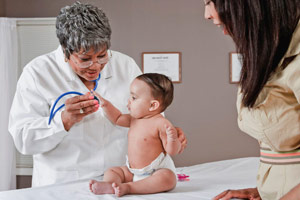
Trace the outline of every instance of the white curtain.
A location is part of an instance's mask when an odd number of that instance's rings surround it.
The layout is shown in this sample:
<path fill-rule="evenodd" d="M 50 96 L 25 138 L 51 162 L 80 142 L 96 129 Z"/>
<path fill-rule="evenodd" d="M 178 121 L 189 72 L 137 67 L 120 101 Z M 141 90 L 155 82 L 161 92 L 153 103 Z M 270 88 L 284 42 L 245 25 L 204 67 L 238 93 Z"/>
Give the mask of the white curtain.
<path fill-rule="evenodd" d="M 16 188 L 16 168 L 15 149 L 13 141 L 8 131 L 8 119 L 9 113 L 15 90 L 18 74 L 18 48 L 16 19 L 0 18 L 0 96 L 0 162 L 0 191 L 8 190 Z"/>

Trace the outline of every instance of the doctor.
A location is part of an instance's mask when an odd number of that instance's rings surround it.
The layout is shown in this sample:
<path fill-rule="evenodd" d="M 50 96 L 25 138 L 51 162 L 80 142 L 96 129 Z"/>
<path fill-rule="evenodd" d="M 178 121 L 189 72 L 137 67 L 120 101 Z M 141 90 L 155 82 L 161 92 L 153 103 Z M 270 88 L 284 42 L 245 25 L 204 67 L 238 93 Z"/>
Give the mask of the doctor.
<path fill-rule="evenodd" d="M 110 44 L 111 30 L 108 19 L 103 11 L 91 5 L 78 3 L 62 8 L 57 18 L 56 25 L 56 31 L 60 46 L 54 51 L 36 58 L 26 65 L 18 82 L 16 92 L 10 114 L 9 129 L 17 149 L 23 154 L 33 155 L 33 173 L 32 186 L 39 186 L 82 179 L 88 179 L 102 175 L 107 168 L 125 163 L 125 158 L 127 146 L 127 129 L 114 126 L 105 116 L 98 103 L 88 91 L 95 88 L 95 80 L 101 75 L 96 91 L 115 105 L 123 112 L 127 112 L 127 103 L 129 96 L 129 86 L 132 80 L 142 72 L 132 58 L 116 51 L 109 50 Z M 57 112 L 49 125 L 48 121 L 50 112 L 57 97 L 68 91 L 75 91 L 85 94 L 81 96 L 69 95 L 60 100 L 56 108 L 65 102 L 65 107 Z M 179 136 L 184 147 L 186 146 L 186 140 L 183 133 L 179 128 Z"/>

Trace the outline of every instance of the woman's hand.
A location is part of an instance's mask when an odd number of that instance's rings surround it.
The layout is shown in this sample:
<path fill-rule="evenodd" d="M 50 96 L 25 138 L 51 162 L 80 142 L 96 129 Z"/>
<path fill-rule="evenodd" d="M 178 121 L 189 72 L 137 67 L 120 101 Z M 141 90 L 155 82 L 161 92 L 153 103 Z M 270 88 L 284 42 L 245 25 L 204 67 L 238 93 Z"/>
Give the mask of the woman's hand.
<path fill-rule="evenodd" d="M 176 141 L 178 138 L 178 134 L 175 128 L 172 126 L 165 125 L 166 133 L 168 142 L 169 141 Z"/>
<path fill-rule="evenodd" d="M 247 199 L 252 200 L 261 200 L 261 198 L 258 192 L 257 188 L 246 188 L 248 189 L 232 190 L 227 190 L 225 191 L 213 198 L 213 200 L 220 200 L 218 199 L 225 200 L 229 200 L 233 198 Z"/>
<path fill-rule="evenodd" d="M 74 124 L 79 122 L 86 116 L 97 111 L 99 107 L 99 105 L 98 101 L 94 99 L 94 96 L 89 93 L 89 92 L 84 95 L 77 96 L 67 99 L 65 103 L 65 110 L 63 111 L 61 116 L 64 127 L 66 131 L 70 130 L 70 129 Z"/>
<path fill-rule="evenodd" d="M 187 144 L 187 140 L 185 135 L 181 128 L 177 127 L 175 127 L 177 131 L 178 135 L 178 138 L 181 144 L 181 148 L 179 152 L 180 153 L 182 153 L 185 148 L 186 148 Z"/>

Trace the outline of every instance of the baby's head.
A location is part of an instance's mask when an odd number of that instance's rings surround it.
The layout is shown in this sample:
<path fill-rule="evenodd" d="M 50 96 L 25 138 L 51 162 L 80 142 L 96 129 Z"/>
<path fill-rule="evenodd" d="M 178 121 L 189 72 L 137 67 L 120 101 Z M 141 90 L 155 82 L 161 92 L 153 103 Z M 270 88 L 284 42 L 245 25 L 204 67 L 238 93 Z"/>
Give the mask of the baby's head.
<path fill-rule="evenodd" d="M 147 73 L 139 76 L 132 82 L 131 87 L 131 97 L 128 107 L 131 112 L 134 116 L 138 118 L 142 117 L 150 112 L 159 113 L 164 111 L 171 103 L 173 99 L 173 95 L 174 87 L 172 81 L 166 76 L 161 74 L 153 73 Z"/>

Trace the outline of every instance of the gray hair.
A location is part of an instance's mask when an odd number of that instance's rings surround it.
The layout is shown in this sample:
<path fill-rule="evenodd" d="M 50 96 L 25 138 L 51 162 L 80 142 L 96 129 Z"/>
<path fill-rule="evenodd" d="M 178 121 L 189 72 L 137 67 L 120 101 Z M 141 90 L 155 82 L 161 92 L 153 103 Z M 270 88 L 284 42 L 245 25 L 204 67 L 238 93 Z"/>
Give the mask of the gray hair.
<path fill-rule="evenodd" d="M 111 30 L 108 18 L 102 10 L 92 5 L 88 4 L 84 4 L 77 2 L 72 5 L 64 7 L 61 9 L 59 14 L 56 19 L 56 33 L 60 43 L 64 50 L 65 56 L 69 59 L 70 55 L 74 52 L 80 52 L 80 49 L 87 53 L 91 48 L 96 52 L 100 51 L 103 48 L 109 48 L 110 46 Z"/>

